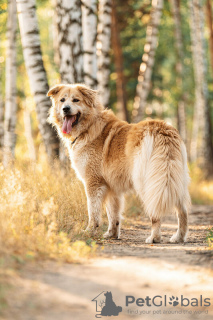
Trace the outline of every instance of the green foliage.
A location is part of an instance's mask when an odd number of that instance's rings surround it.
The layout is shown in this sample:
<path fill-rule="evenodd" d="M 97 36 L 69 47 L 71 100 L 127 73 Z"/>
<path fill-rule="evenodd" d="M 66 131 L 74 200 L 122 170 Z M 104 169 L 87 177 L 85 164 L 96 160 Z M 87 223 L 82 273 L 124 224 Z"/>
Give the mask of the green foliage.
<path fill-rule="evenodd" d="M 152 113 L 149 115 L 154 118 L 169 118 L 174 125 L 176 125 L 177 111 L 177 102 L 183 94 L 186 102 L 187 121 L 187 126 L 191 131 L 194 105 L 195 87 L 194 80 L 189 23 L 189 17 L 188 0 L 183 0 L 180 7 L 181 13 L 181 30 L 183 38 L 183 45 L 184 57 L 183 61 L 184 73 L 183 85 L 184 91 L 177 85 L 177 74 L 176 70 L 177 54 L 175 45 L 174 20 L 171 10 L 171 3 L 165 0 L 159 31 L 159 35 L 158 46 L 156 51 L 154 68 L 153 68 L 151 88 L 148 98 L 148 102 L 152 105 Z M 135 93 L 139 68 L 144 49 L 146 37 L 146 28 L 149 21 L 151 6 L 151 1 L 138 0 L 137 2 L 130 0 L 126 1 L 124 7 L 123 1 L 119 0 L 116 6 L 118 18 L 118 24 L 120 31 L 120 37 L 122 46 L 124 62 L 124 72 L 127 84 L 126 84 L 128 100 L 128 109 L 132 109 Z M 113 63 L 111 67 L 112 74 L 110 84 L 112 93 L 111 96 L 111 104 L 115 110 L 116 102 L 116 88 Z M 213 96 L 212 73 L 211 68 L 208 67 L 209 99 L 210 106 L 212 107 Z M 208 41 L 206 37 L 206 50 L 209 54 Z M 113 60 L 113 50 L 112 52 L 112 62 Z M 209 67 L 209 55 L 208 57 L 208 65 Z"/>

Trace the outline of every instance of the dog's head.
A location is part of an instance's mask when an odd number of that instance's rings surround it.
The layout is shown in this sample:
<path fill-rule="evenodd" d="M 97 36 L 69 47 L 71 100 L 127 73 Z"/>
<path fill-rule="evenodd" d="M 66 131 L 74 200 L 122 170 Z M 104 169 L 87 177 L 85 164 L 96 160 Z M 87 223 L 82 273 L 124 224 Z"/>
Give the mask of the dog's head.
<path fill-rule="evenodd" d="M 98 99 L 97 91 L 91 89 L 84 85 L 80 84 L 69 85 L 59 84 L 50 89 L 47 95 L 52 98 L 52 107 L 50 111 L 50 116 L 48 120 L 51 124 L 55 125 L 60 132 L 62 134 L 66 137 L 69 137 L 69 135 L 76 137 L 88 128 L 95 117 L 102 109 L 102 107 L 99 102 Z"/>

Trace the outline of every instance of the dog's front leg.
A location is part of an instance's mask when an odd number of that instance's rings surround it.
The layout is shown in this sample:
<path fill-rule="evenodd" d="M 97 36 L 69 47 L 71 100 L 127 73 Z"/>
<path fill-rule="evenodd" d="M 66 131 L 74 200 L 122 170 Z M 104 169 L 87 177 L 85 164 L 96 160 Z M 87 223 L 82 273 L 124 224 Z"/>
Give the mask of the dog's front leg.
<path fill-rule="evenodd" d="M 105 185 L 101 184 L 96 184 L 92 183 L 94 184 L 87 184 L 86 188 L 87 202 L 88 208 L 89 222 L 86 231 L 92 232 L 97 231 L 100 226 L 102 217 L 101 214 L 102 208 L 102 204 L 104 200 L 106 194 L 107 188 Z"/>

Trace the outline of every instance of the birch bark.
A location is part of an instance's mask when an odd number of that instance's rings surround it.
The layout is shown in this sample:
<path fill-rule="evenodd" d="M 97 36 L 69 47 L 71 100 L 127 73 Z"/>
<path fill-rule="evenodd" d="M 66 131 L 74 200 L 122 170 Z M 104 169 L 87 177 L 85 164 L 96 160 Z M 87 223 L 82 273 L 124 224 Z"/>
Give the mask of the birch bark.
<path fill-rule="evenodd" d="M 50 99 L 46 95 L 49 89 L 47 79 L 46 72 L 44 68 L 41 51 L 39 34 L 38 23 L 36 15 L 36 4 L 35 0 L 17 0 L 17 6 L 20 30 L 24 57 L 26 67 L 30 83 L 31 90 L 33 94 L 36 105 L 36 110 L 38 119 L 39 127 L 40 132 L 43 139 L 46 150 L 50 161 L 57 157 L 59 152 L 59 141 L 55 131 L 47 122 L 48 112 L 51 105 Z"/>
<path fill-rule="evenodd" d="M 150 89 L 152 70 L 154 65 L 155 57 L 155 52 L 157 47 L 158 37 L 158 32 L 163 6 L 163 0 L 152 0 L 152 9 L 151 14 L 150 21 L 147 28 L 146 37 L 146 43 L 144 47 L 144 53 L 142 57 L 142 62 L 140 66 L 138 80 L 138 84 L 136 90 L 136 95 L 134 101 L 132 114 L 132 118 L 133 122 L 141 121 L 144 115 L 146 102 L 148 94 Z"/>
<path fill-rule="evenodd" d="M 17 111 L 16 92 L 16 39 L 17 25 L 16 0 L 9 0 L 8 3 L 8 10 L 7 33 L 6 61 L 6 96 L 5 106 L 4 127 L 4 142 L 3 163 L 4 167 L 8 166 L 11 160 L 13 160 L 15 151 L 16 137 L 15 131 L 16 125 L 16 115 Z"/>
<path fill-rule="evenodd" d="M 83 64 L 83 48 L 82 25 L 82 19 L 81 0 L 56 0 L 56 11 L 58 44 L 59 52 L 59 67 L 61 79 L 61 82 L 65 84 L 74 83 L 81 83 L 84 81 Z M 68 167 L 70 163 L 67 151 L 62 142 L 60 140 L 60 154 L 59 158 L 64 167 Z"/>
<path fill-rule="evenodd" d="M 110 93 L 109 85 L 110 69 L 110 56 L 111 34 L 111 22 L 112 0 L 99 0 L 99 9 L 98 16 L 99 20 L 98 25 L 97 46 L 98 64 L 98 89 L 100 93 L 100 99 L 105 108 L 109 105 Z"/>
<path fill-rule="evenodd" d="M 82 18 L 83 40 L 84 62 L 84 83 L 94 89 L 98 88 L 97 87 L 97 58 L 96 51 L 97 29 L 97 0 L 83 0 L 82 3 Z"/>
<path fill-rule="evenodd" d="M 60 61 L 60 71 L 61 79 L 62 83 L 80 83 L 84 81 L 83 72 L 83 51 L 82 28 L 81 0 L 57 0 L 56 3 L 57 16 L 58 36 L 58 42 Z"/>

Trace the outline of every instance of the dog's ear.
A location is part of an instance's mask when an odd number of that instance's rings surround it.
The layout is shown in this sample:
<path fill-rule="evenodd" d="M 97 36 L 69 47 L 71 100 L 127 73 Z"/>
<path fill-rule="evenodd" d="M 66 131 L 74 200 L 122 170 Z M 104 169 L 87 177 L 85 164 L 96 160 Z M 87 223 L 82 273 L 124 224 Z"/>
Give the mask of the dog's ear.
<path fill-rule="evenodd" d="M 53 97 L 62 89 L 64 85 L 63 84 L 60 84 L 56 85 L 49 90 L 47 94 L 47 96 L 49 96 Z"/>
<path fill-rule="evenodd" d="M 90 87 L 88 87 L 84 85 L 77 85 L 77 88 L 81 94 L 82 94 L 87 105 L 91 107 L 95 107 L 97 98 L 97 91 L 89 88 Z"/>

